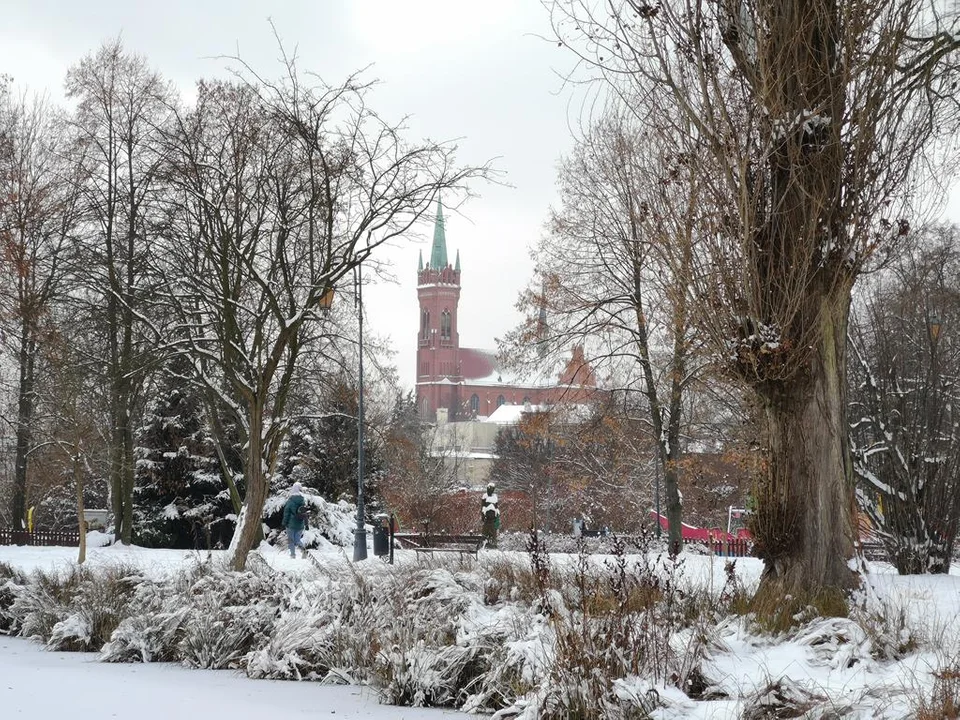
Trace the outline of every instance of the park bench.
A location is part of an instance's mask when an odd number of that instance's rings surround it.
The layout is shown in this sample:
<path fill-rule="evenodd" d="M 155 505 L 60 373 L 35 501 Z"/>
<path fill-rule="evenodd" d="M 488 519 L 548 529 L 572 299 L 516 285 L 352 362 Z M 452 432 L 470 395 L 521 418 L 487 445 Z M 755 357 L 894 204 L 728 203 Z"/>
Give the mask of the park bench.
<path fill-rule="evenodd" d="M 470 554 L 477 558 L 479 549 L 484 545 L 485 538 L 480 535 L 462 534 L 458 535 L 429 533 L 395 533 L 393 536 L 400 548 L 413 550 L 418 554 L 451 553 Z"/>
<path fill-rule="evenodd" d="M 861 542 L 860 547 L 862 553 L 865 559 L 872 561 L 889 561 L 886 550 L 883 544 L 877 541 L 868 541 L 866 542 Z"/>

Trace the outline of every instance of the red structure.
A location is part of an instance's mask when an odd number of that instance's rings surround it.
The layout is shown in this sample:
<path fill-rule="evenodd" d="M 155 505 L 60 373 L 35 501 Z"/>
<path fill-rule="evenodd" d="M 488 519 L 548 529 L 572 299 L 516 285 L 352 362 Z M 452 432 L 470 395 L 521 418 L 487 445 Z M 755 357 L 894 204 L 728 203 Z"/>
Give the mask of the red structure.
<path fill-rule="evenodd" d="M 560 401 L 577 403 L 589 399 L 597 390 L 595 374 L 585 359 L 582 347 L 577 346 L 563 371 L 556 378 L 510 378 L 497 366 L 496 352 L 459 346 L 458 309 L 461 291 L 461 269 L 459 251 L 452 267 L 448 261 L 442 205 L 438 203 L 430 261 L 425 266 L 421 254 L 418 270 L 419 328 L 417 336 L 417 399 L 421 417 L 434 422 L 438 417 L 438 411 L 452 421 L 488 416 L 502 404 L 531 405 L 551 404 Z"/>

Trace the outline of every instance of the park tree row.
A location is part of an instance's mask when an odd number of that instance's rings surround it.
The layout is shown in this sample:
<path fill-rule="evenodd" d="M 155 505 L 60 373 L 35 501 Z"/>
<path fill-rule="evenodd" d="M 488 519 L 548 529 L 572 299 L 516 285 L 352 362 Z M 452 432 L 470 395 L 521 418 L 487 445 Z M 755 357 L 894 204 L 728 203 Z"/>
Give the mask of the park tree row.
<path fill-rule="evenodd" d="M 102 46 L 66 71 L 67 109 L 3 87 L 0 114 L 0 237 L 3 247 L 4 342 L 17 367 L 11 385 L 17 397 L 15 470 L 9 518 L 16 525 L 26 516 L 27 471 L 39 445 L 37 412 L 56 416 L 61 430 L 43 441 L 58 447 L 79 469 L 88 458 L 83 445 L 99 441 L 106 450 L 109 494 L 117 538 L 129 543 L 133 537 L 137 434 L 149 393 L 161 372 L 201 403 L 217 468 L 239 517 L 231 562 L 241 569 L 261 532 L 260 518 L 284 438 L 313 387 L 346 372 L 353 354 L 352 329 L 347 306 L 356 267 L 375 264 L 381 244 L 411 235 L 443 189 L 452 197 L 487 169 L 456 165 L 453 145 L 406 139 L 403 127 L 381 118 L 370 106 L 372 83 L 357 75 L 334 85 L 301 73 L 295 58 L 284 56 L 278 81 L 259 75 L 236 57 L 230 79 L 199 80 L 190 104 L 146 60 L 113 41 Z"/>

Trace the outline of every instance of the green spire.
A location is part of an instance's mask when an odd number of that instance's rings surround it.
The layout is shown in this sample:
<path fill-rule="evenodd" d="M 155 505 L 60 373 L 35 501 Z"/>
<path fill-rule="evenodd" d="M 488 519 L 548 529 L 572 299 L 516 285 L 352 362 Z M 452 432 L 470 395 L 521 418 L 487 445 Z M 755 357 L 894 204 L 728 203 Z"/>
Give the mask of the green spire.
<path fill-rule="evenodd" d="M 461 270 L 460 261 L 459 248 L 457 251 L 455 265 L 455 271 L 460 272 Z"/>
<path fill-rule="evenodd" d="M 420 272 L 424 270 L 423 266 L 422 249 L 419 250 L 418 268 L 418 272 Z"/>
<path fill-rule="evenodd" d="M 440 269 L 445 268 L 448 264 L 447 252 L 444 227 L 444 222 L 441 201 L 438 199 L 433 243 L 430 262 L 430 267 L 434 269 Z"/>

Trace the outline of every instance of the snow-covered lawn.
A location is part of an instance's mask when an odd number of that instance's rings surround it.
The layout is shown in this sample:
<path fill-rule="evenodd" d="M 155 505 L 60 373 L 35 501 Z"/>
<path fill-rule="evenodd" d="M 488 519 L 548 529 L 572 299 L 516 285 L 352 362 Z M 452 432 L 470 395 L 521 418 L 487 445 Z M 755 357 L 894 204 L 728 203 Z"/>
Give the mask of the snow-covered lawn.
<path fill-rule="evenodd" d="M 703 639 L 683 629 L 669 638 L 671 661 L 660 664 L 670 672 L 687 658 L 697 663 L 705 687 L 693 701 L 662 678 L 624 677 L 616 682 L 616 696 L 626 703 L 653 696 L 659 700 L 652 718 L 736 719 L 776 701 L 776 696 L 802 696 L 822 714 L 829 708 L 845 718 L 908 718 L 934 690 L 935 672 L 960 670 L 960 579 L 959 575 L 898 577 L 888 564 L 871 564 L 866 588 L 853 603 L 851 618 L 803 618 L 798 629 L 776 637 L 756 631 L 743 617 L 730 616 L 703 627 Z M 408 552 L 397 552 L 397 566 L 391 568 L 375 558 L 353 565 L 344 550 L 333 545 L 312 553 L 317 562 L 289 558 L 282 549 L 264 548 L 261 555 L 274 573 L 306 591 L 298 601 L 307 621 L 296 621 L 287 609 L 276 630 L 297 635 L 296 622 L 309 622 L 311 588 L 328 587 L 339 578 L 375 593 L 411 593 L 400 600 L 394 622 L 433 622 L 449 628 L 452 657 L 441 647 L 419 645 L 381 649 L 390 677 L 414 690 L 461 653 L 489 652 L 489 642 L 502 642 L 507 648 L 499 657 L 509 676 L 489 670 L 487 680 L 528 679 L 534 691 L 494 718 L 536 718 L 537 684 L 546 681 L 553 655 L 550 643 L 555 636 L 542 620 L 543 609 L 522 602 L 514 589 L 502 588 L 491 596 L 491 581 L 503 582 L 506 564 L 529 570 L 530 558 L 524 553 L 485 551 L 478 561 L 451 558 L 423 561 Z M 116 710 L 121 705 L 105 703 L 110 687 L 128 688 L 133 698 L 143 698 L 138 720 L 149 720 L 155 703 L 167 718 L 173 715 L 189 697 L 207 687 L 211 695 L 202 700 L 239 718 L 275 713 L 290 718 L 315 716 L 317 708 L 336 710 L 336 717 L 433 718 L 440 712 L 378 706 L 375 694 L 360 693 L 356 686 L 333 688 L 312 683 L 281 683 L 243 678 L 233 673 L 182 669 L 165 664 L 116 666 L 93 663 L 90 655 L 42 654 L 40 647 L 22 639 L 0 639 L 0 677 L 15 678 L 13 697 L 36 717 L 56 717 L 37 709 L 64 699 L 72 690 L 45 694 L 42 683 L 54 681 L 46 669 L 65 668 L 72 689 L 89 680 L 91 689 L 102 682 L 102 689 L 80 692 L 97 708 Z M 95 568 L 119 564 L 140 569 L 146 577 L 164 578 L 204 560 L 207 554 L 113 546 L 89 550 L 88 566 Z M 74 565 L 76 549 L 0 547 L 0 561 L 25 571 L 68 572 Z M 686 553 L 675 578 L 687 588 L 719 593 L 725 582 L 724 558 Z M 737 560 L 737 578 L 749 591 L 758 581 L 762 563 L 749 558 Z M 290 662 L 275 647 L 260 656 L 261 668 Z M 576 556 L 552 555 L 549 562 L 555 570 L 576 565 Z M 394 638 L 404 638 L 403 628 L 393 627 Z M 219 698 L 230 696 L 235 704 L 223 706 Z M 163 692 L 174 684 L 178 693 Z"/>
<path fill-rule="evenodd" d="M 98 662 L 94 653 L 51 652 L 29 639 L 0 637 L 0 717 L 63 720 L 70 718 L 135 718 L 139 720 L 160 720 L 225 717 L 234 720 L 281 718 L 285 720 L 315 720 L 320 716 L 337 720 L 438 720 L 471 717 L 462 713 L 437 709 L 403 708 L 381 705 L 375 692 L 354 686 L 322 686 L 315 683 L 296 683 L 273 680 L 250 680 L 234 672 L 188 669 L 168 663 L 136 664 L 110 664 Z"/>

